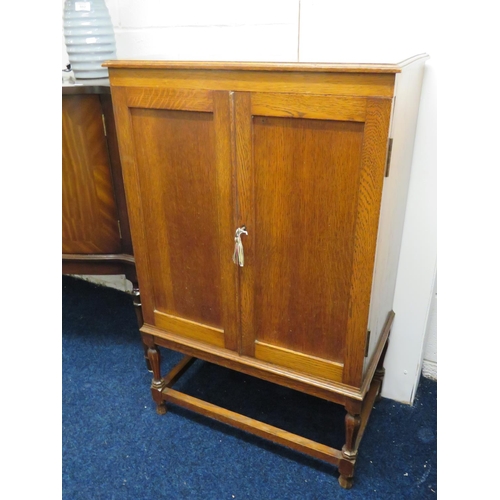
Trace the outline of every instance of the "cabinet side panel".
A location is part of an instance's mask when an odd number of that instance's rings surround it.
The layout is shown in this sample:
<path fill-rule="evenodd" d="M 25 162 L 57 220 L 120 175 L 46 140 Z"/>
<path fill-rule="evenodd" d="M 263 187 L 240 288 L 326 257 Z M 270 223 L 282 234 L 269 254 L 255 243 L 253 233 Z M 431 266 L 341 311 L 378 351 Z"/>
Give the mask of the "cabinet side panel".
<path fill-rule="evenodd" d="M 363 149 L 356 222 L 356 226 L 354 234 L 354 249 L 347 329 L 345 364 L 342 382 L 359 388 L 362 381 L 369 312 L 371 300 L 370 295 L 372 284 L 381 198 L 382 192 L 392 100 L 372 98 L 368 100 Z"/>
<path fill-rule="evenodd" d="M 213 114 L 204 112 L 132 108 L 131 115 L 138 171 L 142 193 L 148 193 L 143 198 L 144 231 L 147 243 L 156 308 L 159 312 L 216 327 L 222 327 L 221 296 L 221 276 L 218 243 L 217 187 L 215 165 L 215 139 Z"/>
<path fill-rule="evenodd" d="M 390 133 L 393 142 L 389 175 L 384 181 L 373 280 L 369 320 L 370 342 L 368 353 L 364 366 L 365 375 L 372 361 L 379 340 L 389 313 L 393 308 L 394 295 L 401 244 L 413 153 L 413 149 L 425 60 L 418 60 L 405 68 L 396 78 L 395 101 Z"/>

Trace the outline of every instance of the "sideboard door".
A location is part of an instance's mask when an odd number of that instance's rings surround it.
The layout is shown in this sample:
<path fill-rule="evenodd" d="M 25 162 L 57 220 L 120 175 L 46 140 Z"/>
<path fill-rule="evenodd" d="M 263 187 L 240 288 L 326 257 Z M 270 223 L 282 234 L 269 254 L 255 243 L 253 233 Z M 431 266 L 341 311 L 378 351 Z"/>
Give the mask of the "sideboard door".
<path fill-rule="evenodd" d="M 234 224 L 231 146 L 230 93 L 205 90 L 167 89 L 137 87 L 112 88 L 126 191 L 139 280 L 144 322 L 181 337 L 236 351 L 238 346 L 235 276 L 235 267 L 231 259 L 234 246 Z"/>
<path fill-rule="evenodd" d="M 62 250 L 63 254 L 113 254 L 122 252 L 118 221 L 118 215 L 113 186 L 111 170 L 103 122 L 103 114 L 99 95 L 67 95 L 62 98 Z"/>
<path fill-rule="evenodd" d="M 242 353 L 270 363 L 329 380 L 359 385 L 361 377 L 382 184 L 391 106 L 391 99 L 322 95 L 251 92 L 236 92 L 235 98 L 238 204 L 238 224 L 247 226 L 248 236 L 243 236 L 246 264 L 240 269 L 242 344 Z"/>

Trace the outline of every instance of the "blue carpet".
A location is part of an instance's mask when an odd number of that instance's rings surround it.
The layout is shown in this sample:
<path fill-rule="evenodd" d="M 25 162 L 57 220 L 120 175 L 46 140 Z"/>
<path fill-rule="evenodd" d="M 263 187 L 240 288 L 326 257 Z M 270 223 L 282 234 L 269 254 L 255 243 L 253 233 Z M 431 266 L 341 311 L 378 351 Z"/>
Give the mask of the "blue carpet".
<path fill-rule="evenodd" d="M 63 275 L 62 283 L 63 383 L 63 463 L 62 488 L 64 500 L 151 500 L 155 499 L 226 500 L 312 500 L 340 498 L 361 499 L 414 499 L 435 498 L 437 493 L 436 418 L 437 383 L 421 378 L 414 405 L 408 406 L 383 398 L 374 409 L 360 447 L 353 488 L 345 491 L 337 483 L 338 474 L 335 467 L 177 407 L 170 405 L 167 415 L 157 416 L 149 390 L 151 375 L 146 369 L 131 297 L 125 293 Z M 343 445 L 343 409 L 337 405 L 212 365 L 198 360 L 175 387 L 182 391 L 337 448 Z M 162 374 L 182 358 L 180 354 L 162 348 Z"/>

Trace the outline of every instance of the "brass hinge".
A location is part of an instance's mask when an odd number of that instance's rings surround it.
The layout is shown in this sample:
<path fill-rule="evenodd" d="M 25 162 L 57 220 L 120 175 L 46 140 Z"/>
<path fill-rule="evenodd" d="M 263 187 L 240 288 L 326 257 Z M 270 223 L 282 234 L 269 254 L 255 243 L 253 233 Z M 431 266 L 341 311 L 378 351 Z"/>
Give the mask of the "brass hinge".
<path fill-rule="evenodd" d="M 390 165 L 392 153 L 393 139 L 389 137 L 388 142 L 387 153 L 386 168 L 385 173 L 385 177 L 388 177 L 389 175 Z"/>
<path fill-rule="evenodd" d="M 119 238 L 122 239 L 122 235 L 121 228 L 120 220 L 117 220 L 118 230 L 119 234 Z"/>
<path fill-rule="evenodd" d="M 104 135 L 107 136 L 107 134 L 105 118 L 104 114 L 102 114 L 102 120 L 104 132 Z"/>
<path fill-rule="evenodd" d="M 367 357 L 368 357 L 369 350 L 369 346 L 371 331 L 369 330 L 367 330 L 366 341 L 365 348 L 365 352 L 364 356 Z"/>

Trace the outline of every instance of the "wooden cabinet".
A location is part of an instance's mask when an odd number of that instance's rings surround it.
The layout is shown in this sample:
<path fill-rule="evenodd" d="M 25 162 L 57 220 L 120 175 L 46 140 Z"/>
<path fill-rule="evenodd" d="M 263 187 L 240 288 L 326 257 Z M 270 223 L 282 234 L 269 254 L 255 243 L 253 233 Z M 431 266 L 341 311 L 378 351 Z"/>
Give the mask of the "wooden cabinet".
<path fill-rule="evenodd" d="M 375 398 L 379 395 L 383 376 L 383 359 L 394 315 L 392 305 L 422 74 L 426 56 L 417 56 L 398 65 L 273 64 L 146 61 L 113 61 L 108 63 L 145 323 L 141 330 L 153 371 L 152 393 L 160 413 L 165 413 L 165 402 L 173 402 L 328 461 L 339 468 L 341 486 L 351 487 L 358 446 Z M 171 386 L 196 357 L 346 406 L 346 441 L 342 450 L 336 450 L 217 407 L 178 392 Z M 159 345 L 187 354 L 182 363 L 166 376 L 160 372 Z"/>
<path fill-rule="evenodd" d="M 126 203 L 112 105 L 109 83 L 92 81 L 84 85 L 70 85 L 62 87 L 62 248 L 63 274 L 125 274 L 128 279 L 136 284 L 135 269 Z"/>

